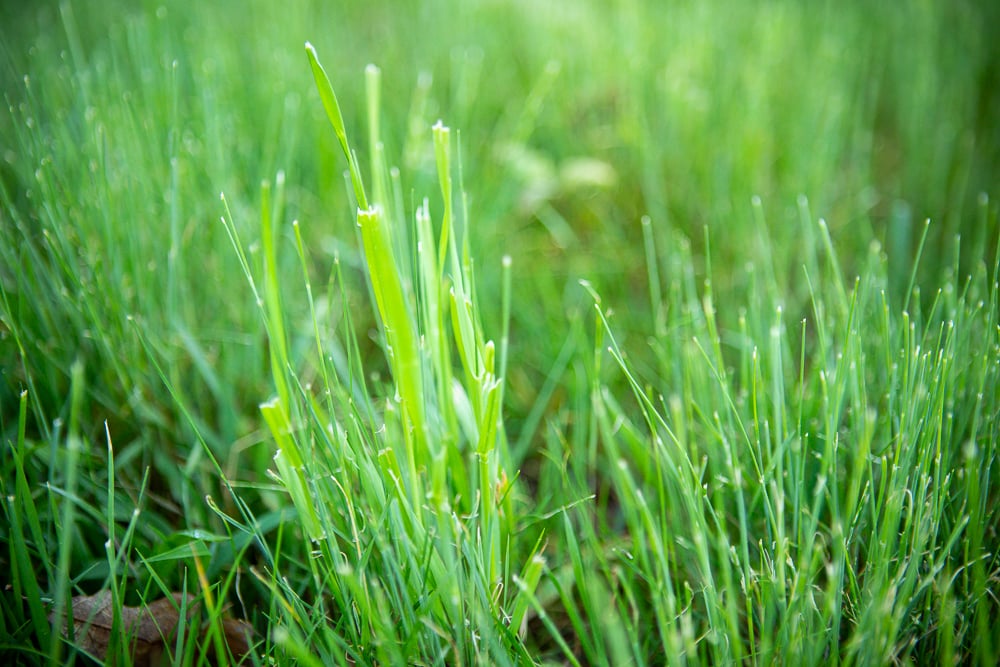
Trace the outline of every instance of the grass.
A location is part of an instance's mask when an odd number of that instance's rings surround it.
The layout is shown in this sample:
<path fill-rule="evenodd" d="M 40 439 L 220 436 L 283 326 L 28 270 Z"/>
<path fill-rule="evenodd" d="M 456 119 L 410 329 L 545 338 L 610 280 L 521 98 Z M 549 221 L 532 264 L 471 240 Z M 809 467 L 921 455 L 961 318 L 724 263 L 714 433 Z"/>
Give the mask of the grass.
<path fill-rule="evenodd" d="M 256 630 L 247 664 L 992 664 L 999 649 L 997 467 L 1000 432 L 1000 228 L 995 195 L 1000 139 L 994 117 L 1000 56 L 987 28 L 999 18 L 991 3 L 818 4 L 710 2 L 706 3 L 383 3 L 335 5 L 66 3 L 2 9 L 4 116 L 0 165 L 0 472 L 6 521 L 0 523 L 0 654 L 8 664 L 91 664 L 96 651 L 83 622 L 68 640 L 60 619 L 78 597 L 107 593 L 116 612 L 99 659 L 140 665 L 123 613 L 177 593 L 179 629 L 162 648 L 175 664 L 236 664 L 227 623 L 245 618 Z"/>

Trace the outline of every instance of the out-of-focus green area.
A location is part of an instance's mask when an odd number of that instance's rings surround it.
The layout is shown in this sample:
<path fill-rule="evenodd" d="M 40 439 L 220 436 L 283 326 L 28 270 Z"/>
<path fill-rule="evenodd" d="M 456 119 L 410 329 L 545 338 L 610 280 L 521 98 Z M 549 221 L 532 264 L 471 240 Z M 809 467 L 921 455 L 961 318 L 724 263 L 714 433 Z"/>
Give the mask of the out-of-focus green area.
<path fill-rule="evenodd" d="M 826 3 L 596 2 L 180 3 L 84 2 L 5 7 L 3 89 L 10 112 L 0 128 L 4 192 L 4 285 L 12 311 L 20 313 L 26 352 L 48 418 L 56 416 L 69 362 L 80 353 L 91 359 L 108 410 L 128 422 L 183 431 L 173 417 L 132 414 L 161 391 L 124 317 L 134 315 L 208 417 L 222 444 L 238 436 L 237 422 L 262 393 L 259 327 L 219 220 L 218 192 L 225 192 L 240 223 L 250 221 L 259 182 L 283 170 L 289 191 L 288 218 L 299 217 L 313 246 L 352 257 L 354 225 L 340 162 L 308 78 L 300 45 L 308 39 L 327 55 L 349 128 L 363 145 L 362 68 L 369 62 L 383 67 L 385 103 L 397 111 L 383 119 L 390 155 L 404 155 L 405 191 L 426 192 L 434 174 L 425 136 L 438 118 L 461 130 L 472 243 L 483 267 L 497 266 L 502 253 L 516 258 L 515 351 L 526 377 L 513 377 L 512 408 L 528 406 L 538 371 L 558 353 L 562 322 L 577 297 L 576 281 L 587 277 L 621 310 L 641 313 L 629 328 L 643 330 L 645 275 L 639 218 L 647 214 L 663 239 L 692 245 L 698 260 L 709 237 L 717 289 L 745 301 L 748 271 L 770 271 L 794 310 L 807 300 L 799 265 L 815 241 L 802 232 L 803 195 L 810 215 L 826 219 L 847 271 L 873 239 L 887 249 L 897 295 L 904 290 L 925 218 L 932 221 L 920 277 L 934 279 L 950 260 L 957 233 L 967 248 L 990 233 L 977 218 L 977 197 L 995 187 L 1000 151 L 998 48 L 990 33 L 999 11 L 989 2 Z M 7 393 L 26 379 L 8 335 L 4 343 Z M 481 270 L 484 304 L 498 296 L 497 272 Z M 191 360 L 194 345 L 217 377 L 213 383 Z M 63 291 L 89 298 L 62 304 Z M 61 250 L 45 240 L 45 230 L 61 239 Z M 768 250 L 761 241 L 765 228 L 775 242 Z M 751 197 L 762 199 L 757 218 Z"/>

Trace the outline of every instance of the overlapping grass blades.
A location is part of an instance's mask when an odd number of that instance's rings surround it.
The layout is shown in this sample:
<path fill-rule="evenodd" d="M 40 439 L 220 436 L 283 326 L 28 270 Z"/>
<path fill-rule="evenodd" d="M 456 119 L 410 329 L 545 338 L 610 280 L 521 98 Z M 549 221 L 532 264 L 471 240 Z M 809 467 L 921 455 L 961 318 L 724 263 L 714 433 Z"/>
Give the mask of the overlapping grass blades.
<path fill-rule="evenodd" d="M 958 259 L 931 300 L 914 291 L 897 303 L 886 290 L 890 279 L 882 247 L 873 242 L 863 273 L 845 285 L 823 221 L 817 237 L 828 254 L 826 268 L 814 258 L 801 266 L 813 293 L 812 312 L 791 328 L 779 301 L 746 309 L 738 333 L 725 344 L 714 321 L 717 304 L 708 279 L 701 294 L 681 276 L 670 276 L 665 286 L 686 321 L 674 331 L 662 330 L 649 341 L 664 363 L 656 377 L 644 378 L 615 338 L 615 324 L 590 286 L 596 309 L 594 378 L 601 377 L 602 358 L 608 355 L 632 392 L 632 404 L 595 379 L 591 389 L 592 420 L 602 448 L 604 478 L 616 505 L 606 521 L 623 525 L 621 540 L 602 551 L 583 525 L 567 522 L 565 537 L 576 587 L 559 590 L 575 635 L 591 635 L 571 657 L 594 663 L 663 661 L 668 664 L 756 664 L 791 658 L 798 664 L 879 664 L 934 655 L 950 663 L 965 660 L 988 665 L 997 634 L 985 627 L 989 605 L 977 605 L 997 574 L 997 557 L 982 539 L 998 519 L 985 491 L 998 465 L 997 429 L 985 425 L 981 411 L 1000 383 L 1000 329 L 996 326 L 1000 269 L 981 263 L 960 287 L 947 278 L 958 274 Z M 595 582 L 582 575 L 590 567 L 603 575 Z M 618 602 L 610 611 L 601 604 L 610 597 Z M 588 633 L 600 622 L 603 633 Z"/>
<path fill-rule="evenodd" d="M 306 385 L 288 352 L 287 321 L 277 267 L 276 234 L 281 193 L 272 203 L 270 185 L 263 186 L 261 221 L 264 277 L 255 281 L 250 264 L 242 260 L 266 322 L 276 395 L 260 406 L 276 446 L 276 476 L 289 494 L 312 555 L 304 565 L 321 593 L 319 599 L 280 604 L 287 630 L 278 637 L 292 656 L 312 646 L 323 662 L 438 660 L 514 661 L 523 649 L 518 636 L 542 573 L 541 539 L 528 551 L 514 545 L 513 476 L 503 466 L 509 460 L 501 415 L 502 381 L 495 344 L 484 335 L 476 301 L 472 261 L 458 221 L 468 224 L 460 180 L 455 188 L 451 130 L 439 122 L 432 129 L 443 211 L 435 234 L 430 199 L 423 199 L 407 224 L 398 172 L 389 169 L 378 133 L 380 71 L 370 66 L 367 71 L 372 195 L 367 190 L 333 88 L 311 45 L 305 47 L 320 96 L 347 162 L 373 304 L 379 316 L 382 346 L 392 377 L 389 386 L 371 386 L 372 395 L 360 397 L 350 387 L 366 385 L 356 357 L 348 369 L 331 364 L 330 347 L 343 345 L 331 336 L 345 335 L 347 349 L 357 349 L 353 331 L 325 332 L 316 316 L 312 286 L 298 221 L 293 222 L 312 320 L 317 355 L 309 361 L 322 386 Z M 234 225 L 227 223 L 240 256 L 244 256 Z M 299 598 L 297 592 L 274 588 L 283 599 Z M 526 559 L 520 577 L 514 558 Z M 501 268 L 509 277 L 510 261 Z"/>

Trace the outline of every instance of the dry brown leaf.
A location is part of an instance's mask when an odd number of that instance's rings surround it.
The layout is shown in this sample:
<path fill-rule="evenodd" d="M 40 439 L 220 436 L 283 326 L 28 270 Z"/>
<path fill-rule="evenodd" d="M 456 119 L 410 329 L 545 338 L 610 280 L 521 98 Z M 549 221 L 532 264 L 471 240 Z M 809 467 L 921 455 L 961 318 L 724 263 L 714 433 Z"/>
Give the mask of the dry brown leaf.
<path fill-rule="evenodd" d="M 253 629 L 251 625 L 245 621 L 238 619 L 227 618 L 222 620 L 223 629 L 225 642 L 231 654 L 237 661 L 241 661 L 250 654 L 251 650 L 253 634 Z"/>
<path fill-rule="evenodd" d="M 190 612 L 194 612 L 194 596 L 174 594 L 170 597 L 163 598 L 141 607 L 121 607 L 120 631 L 131 641 L 130 650 L 136 667 L 151 667 L 160 664 L 167 642 L 172 641 L 180 620 L 179 610 L 183 600 Z M 72 605 L 73 635 L 78 646 L 97 659 L 106 661 L 114 623 L 112 599 L 109 591 L 103 591 L 94 595 L 73 597 Z M 65 623 L 60 620 L 58 630 L 64 631 Z M 55 618 L 49 620 L 55 623 Z"/>
<path fill-rule="evenodd" d="M 130 652 L 135 667 L 154 667 L 161 664 L 167 647 L 172 647 L 180 620 L 179 612 L 183 604 L 190 622 L 198 608 L 194 595 L 174 594 L 140 607 L 121 607 L 120 631 L 130 642 Z M 106 662 L 114 622 L 112 600 L 109 592 L 103 591 L 94 595 L 74 597 L 72 601 L 73 634 L 77 645 L 98 660 Z M 231 654 L 238 660 L 245 658 L 250 651 L 252 627 L 244 621 L 226 618 L 222 621 L 225 641 Z M 56 630 L 65 632 L 65 623 L 61 619 Z M 56 620 L 52 614 L 50 620 L 55 626 Z"/>

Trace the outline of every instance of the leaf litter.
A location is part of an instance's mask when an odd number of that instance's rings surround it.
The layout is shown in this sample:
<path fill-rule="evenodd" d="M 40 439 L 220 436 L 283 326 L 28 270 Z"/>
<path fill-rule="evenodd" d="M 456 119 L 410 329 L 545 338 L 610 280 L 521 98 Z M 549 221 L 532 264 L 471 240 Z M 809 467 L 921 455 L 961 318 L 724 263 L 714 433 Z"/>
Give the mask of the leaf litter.
<path fill-rule="evenodd" d="M 166 663 L 169 658 L 168 650 L 174 648 L 181 619 L 181 609 L 186 612 L 186 626 L 200 628 L 199 645 L 207 646 L 208 625 L 202 626 L 198 621 L 200 607 L 194 595 L 175 593 L 144 605 L 134 607 L 122 606 L 118 629 L 124 639 L 129 642 L 129 651 L 134 667 L 154 667 Z M 72 600 L 73 638 L 78 647 L 101 662 L 107 662 L 112 641 L 115 630 L 114 606 L 110 592 L 103 591 L 96 594 L 76 596 Z M 239 619 L 221 618 L 224 642 L 236 664 L 243 662 L 250 654 L 253 633 L 251 624 Z M 66 623 L 51 614 L 49 620 L 65 637 Z M 218 656 L 209 648 L 209 664 L 220 664 Z"/>

